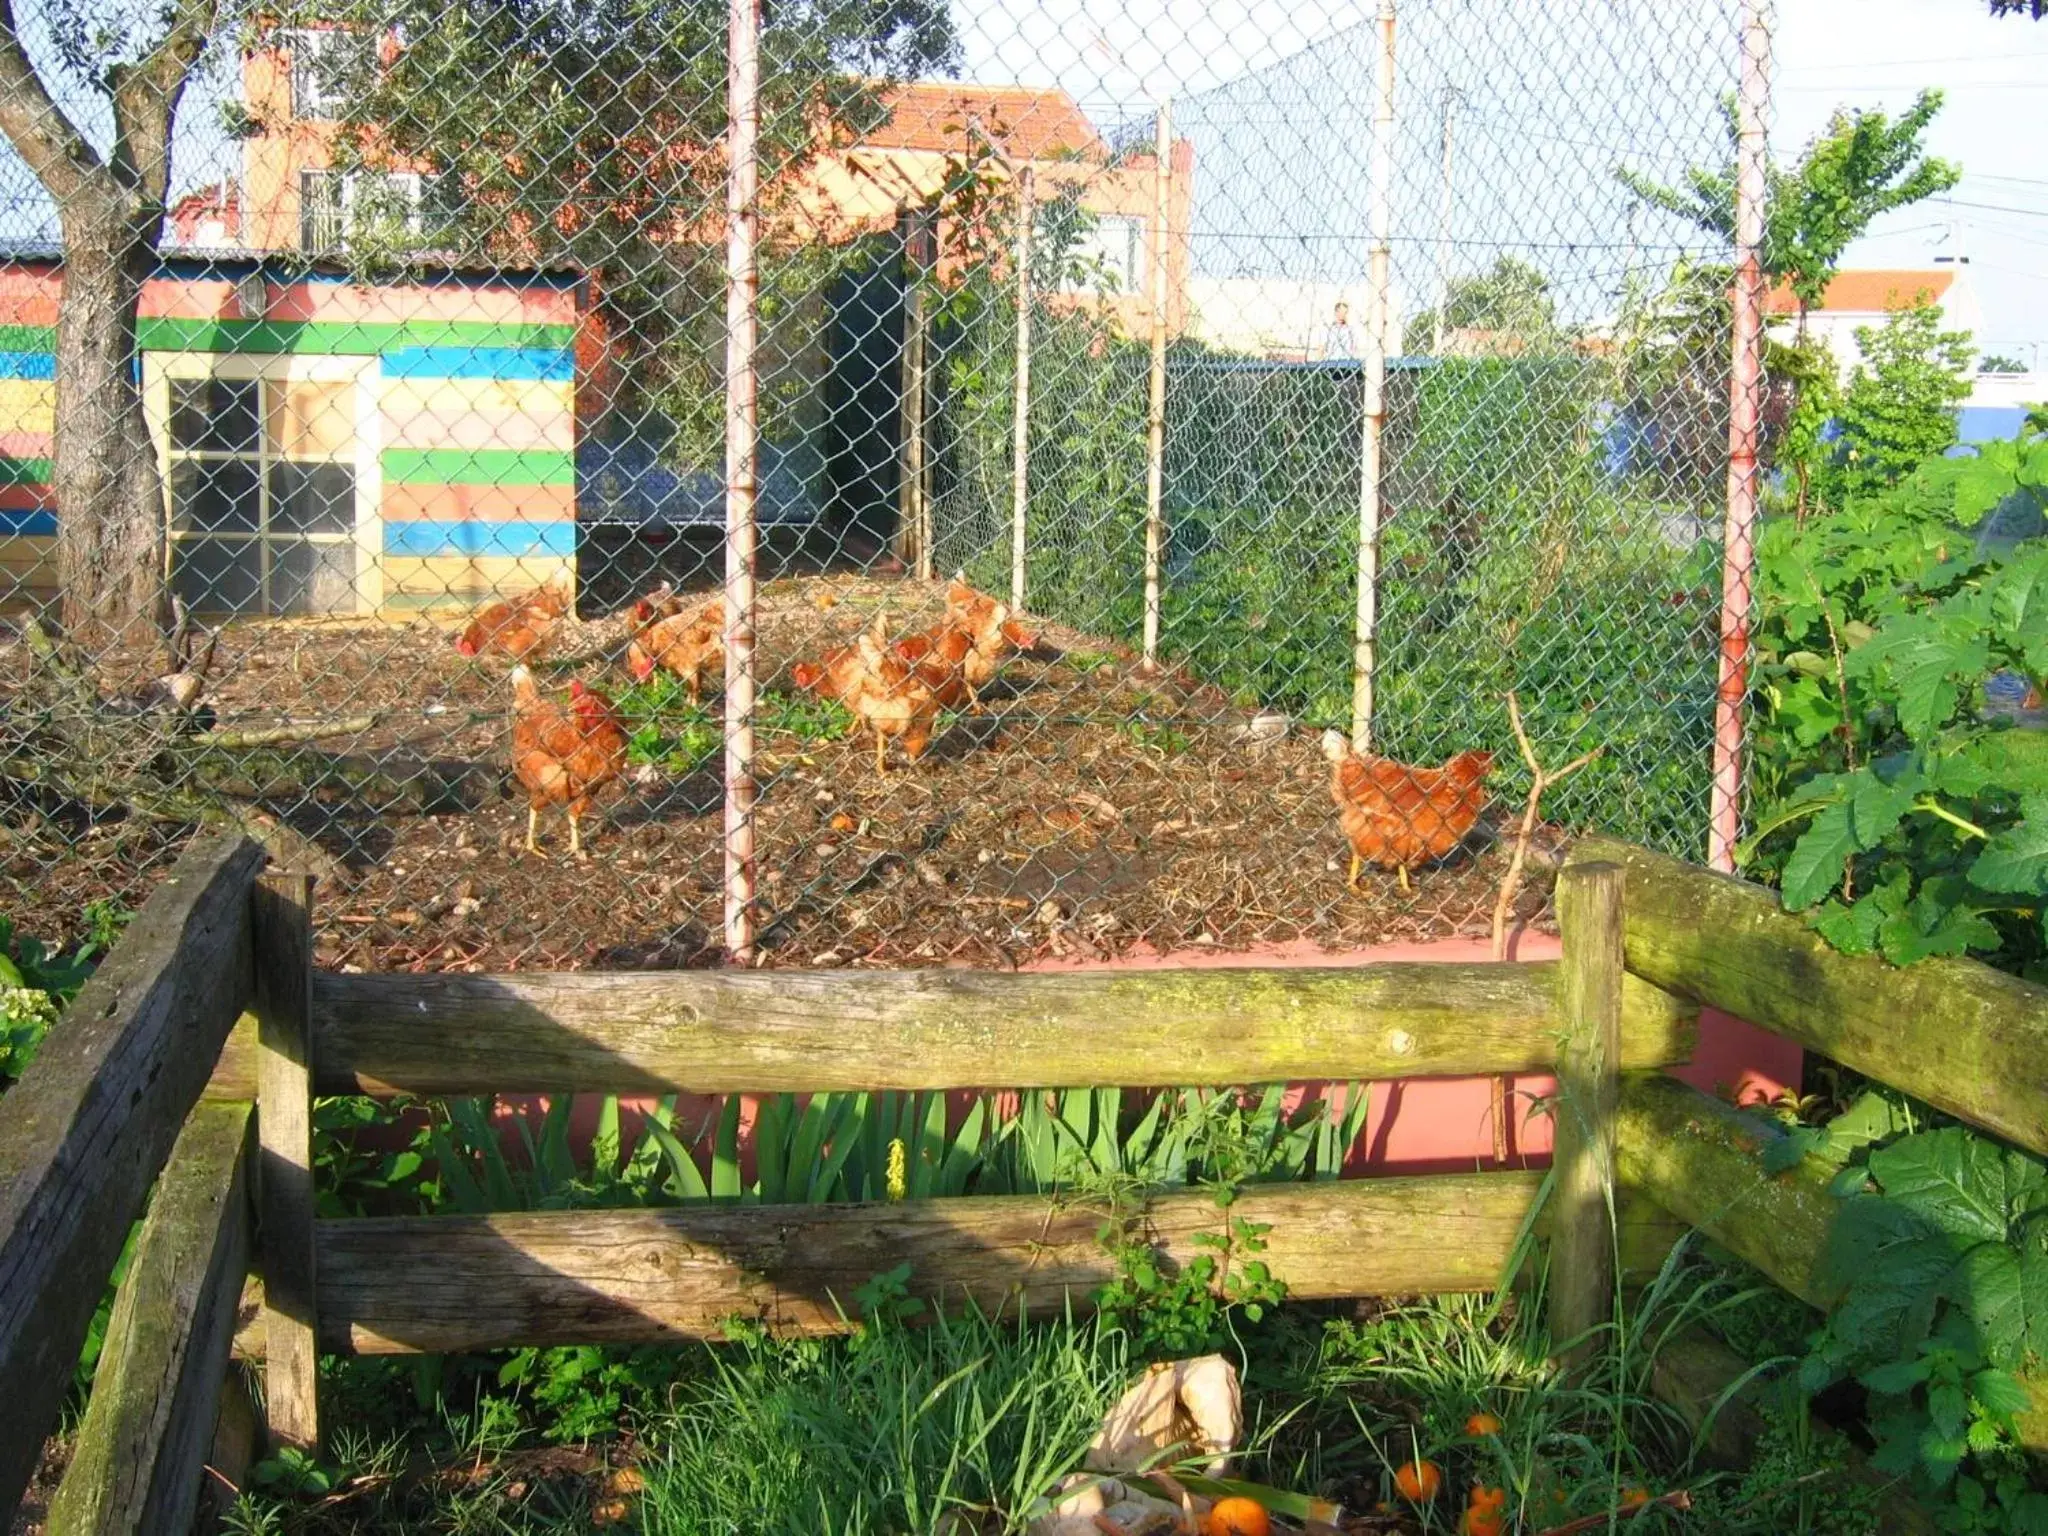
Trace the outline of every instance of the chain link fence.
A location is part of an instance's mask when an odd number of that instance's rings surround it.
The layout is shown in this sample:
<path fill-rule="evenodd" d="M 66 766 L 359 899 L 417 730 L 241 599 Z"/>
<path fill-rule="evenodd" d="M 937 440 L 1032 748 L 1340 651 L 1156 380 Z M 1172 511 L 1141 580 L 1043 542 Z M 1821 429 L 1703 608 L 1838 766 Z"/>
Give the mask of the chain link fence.
<path fill-rule="evenodd" d="M 758 270 L 758 592 L 750 625 L 725 612 L 729 306 L 727 13 L 685 0 L 338 0 L 248 14 L 186 1 L 111 30 L 56 3 L 23 17 L 0 111 L 13 151 L 0 171 L 0 604 L 0 828 L 17 922 L 61 940 L 90 900 L 136 899 L 198 825 L 236 821 L 321 880 L 320 958 L 366 969 L 710 964 L 728 954 L 730 896 L 761 963 L 1009 964 L 1296 943 L 1336 948 L 1488 933 L 1531 782 L 1512 712 L 1545 766 L 1600 753 L 1543 800 L 1513 921 L 1542 921 L 1552 852 L 1594 825 L 1693 858 L 1707 848 L 1729 455 L 1729 243 L 1646 207 L 1628 183 L 1726 170 L 1740 54 L 1736 3 L 1456 0 L 1113 11 L 968 0 L 776 7 L 759 33 L 758 201 L 740 227 Z M 731 638 L 755 641 L 723 705 Z"/>

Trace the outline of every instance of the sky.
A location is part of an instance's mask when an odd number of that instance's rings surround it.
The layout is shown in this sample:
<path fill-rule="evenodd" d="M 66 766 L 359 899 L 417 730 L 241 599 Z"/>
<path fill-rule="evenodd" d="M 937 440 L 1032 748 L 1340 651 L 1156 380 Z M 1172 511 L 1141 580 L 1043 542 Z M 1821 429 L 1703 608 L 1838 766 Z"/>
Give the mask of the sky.
<path fill-rule="evenodd" d="M 1837 104 L 1894 109 L 1908 105 L 1918 89 L 1935 85 L 1947 95 L 1928 137 L 1932 151 L 1961 165 L 1965 177 L 1951 195 L 1888 216 L 1848 254 L 1858 266 L 1922 265 L 1960 246 L 1985 313 L 1979 346 L 2042 347 L 2041 363 L 2048 366 L 2048 160 L 2048 21 L 1993 20 L 1981 0 L 1779 0 L 1773 147 L 1788 156 L 1821 127 Z"/>
<path fill-rule="evenodd" d="M 1774 21 L 1773 151 L 1790 159 L 1839 106 L 1900 109 L 1923 87 L 1940 87 L 1948 98 L 1929 135 L 1930 149 L 1962 166 L 1965 178 L 1951 195 L 1886 217 L 1847 255 L 1847 265 L 1924 267 L 1957 250 L 1966 255 L 1985 318 L 1978 343 L 2014 351 L 2040 344 L 2048 366 L 2048 161 L 2048 22 L 1991 18 L 1983 0 L 1777 0 Z M 1189 98 L 1262 70 L 1342 33 L 1363 34 L 1375 7 L 1357 0 L 1049 0 L 1021 8 L 1014 0 L 955 0 L 968 79 L 1061 85 L 1101 123 L 1142 113 L 1156 95 Z M 1513 103 L 1524 76 L 1528 32 L 1495 24 L 1491 0 L 1405 0 L 1403 42 L 1421 34 L 1419 21 L 1462 16 L 1468 36 L 1517 39 L 1488 61 L 1476 46 L 1455 76 L 1461 88 L 1498 99 L 1499 129 L 1484 150 L 1510 159 L 1523 148 Z M 1705 49 L 1734 22 L 1734 0 L 1549 0 L 1548 13 L 1601 17 L 1629 44 L 1609 63 L 1631 69 L 1647 28 L 1701 28 L 1684 46 Z M 1612 101 L 1587 116 L 1609 124 L 1597 154 L 1672 168 L 1672 157 L 1699 143 L 1697 115 L 1732 78 L 1733 54 L 1698 64 L 1667 95 L 1691 121 L 1659 157 L 1641 115 L 1626 118 Z M 1333 222 L 1362 221 L 1344 173 L 1356 159 L 1340 120 L 1317 146 L 1291 144 L 1275 182 L 1296 174 L 1333 204 Z M 1553 167 L 1536 162 L 1514 170 L 1527 210 L 1538 208 Z M 1414 136 L 1434 142 L 1435 118 L 1426 88 Z M 1588 280 L 1611 280 L 1616 257 L 1598 263 L 1577 249 Z M 1617 243 L 1602 222 L 1580 232 L 1591 243 Z M 1668 68 L 1672 50 L 1649 47 L 1652 65 Z M 1398 111 L 1411 120 L 1419 110 L 1397 90 Z M 1368 103 L 1351 100 L 1359 129 Z M 1460 231 L 1460 241 L 1484 239 L 1481 229 Z M 1507 223 L 1541 223 L 1525 211 Z"/>
<path fill-rule="evenodd" d="M 1695 233 L 1632 216 L 1611 175 L 1621 162 L 1668 178 L 1715 150 L 1714 97 L 1733 83 L 1735 0 L 1400 0 L 1401 75 L 1397 90 L 1396 284 L 1412 311 L 1444 280 L 1438 256 L 1441 91 L 1454 85 L 1460 152 L 1450 271 L 1479 271 L 1509 253 L 1549 270 L 1575 318 L 1611 310 L 1625 276 L 1698 250 Z M 1106 129 L 1148 118 L 1155 98 L 1172 97 L 1180 130 L 1198 143 L 1196 226 L 1210 226 L 1210 270 L 1352 283 L 1364 266 L 1374 0 L 953 0 L 966 80 L 1063 86 Z M 1775 0 L 1772 147 L 1789 159 L 1838 106 L 1900 108 L 1927 85 L 1948 93 L 1929 145 L 1965 170 L 1955 193 L 1887 217 L 1848 254 L 1849 266 L 1928 266 L 1938 254 L 1964 253 L 1985 316 L 1979 345 L 2048 358 L 2048 54 L 2048 22 L 1991 19 L 1983 0 Z M 238 151 L 220 138 L 212 100 L 233 79 L 230 65 L 187 97 L 175 180 L 185 189 L 234 171 Z M 11 154 L 0 154 L 0 228 L 13 235 L 50 231 L 46 202 Z M 41 3 L 21 8 L 36 48 Z"/>

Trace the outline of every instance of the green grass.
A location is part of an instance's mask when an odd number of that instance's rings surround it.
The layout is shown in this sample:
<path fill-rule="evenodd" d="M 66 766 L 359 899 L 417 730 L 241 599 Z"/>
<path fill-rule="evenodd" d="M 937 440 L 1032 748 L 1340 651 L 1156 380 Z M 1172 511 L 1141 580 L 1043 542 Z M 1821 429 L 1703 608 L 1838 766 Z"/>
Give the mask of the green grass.
<path fill-rule="evenodd" d="M 554 1478 L 531 1472 L 540 1414 L 581 1403 L 573 1445 L 630 1431 L 643 1488 L 626 1529 L 665 1535 L 966 1536 L 1020 1531 L 1079 1463 L 1104 1411 L 1143 1364 L 1132 1333 L 1114 1322 L 1066 1314 L 1036 1323 L 970 1312 L 906 1327 L 899 1276 L 887 1275 L 849 1304 L 872 1320 L 848 1339 L 775 1341 L 737 1324 L 728 1343 L 663 1349 L 557 1350 L 442 1362 L 362 1359 L 326 1363 L 331 1417 L 342 1424 L 325 1467 L 272 1462 L 229 1526 L 239 1532 L 586 1531 L 602 1468 Z M 1722 1536 L 1857 1536 L 1872 1529 L 1873 1495 L 1844 1482 L 1842 1445 L 1805 1427 L 1803 1413 L 1773 1412 L 1757 1465 L 1739 1474 L 1714 1473 L 1692 1461 L 1692 1437 L 1646 1389 L 1657 1351 L 1682 1329 L 1739 1315 L 1750 1289 L 1734 1275 L 1682 1252 L 1625 1312 L 1588 1368 L 1565 1375 L 1550 1362 L 1539 1284 L 1498 1305 L 1478 1296 L 1422 1299 L 1351 1317 L 1331 1307 L 1285 1306 L 1256 1326 L 1240 1319 L 1222 1345 L 1243 1374 L 1246 1436 L 1234 1475 L 1260 1485 L 1337 1499 L 1354 1512 L 1385 1502 L 1406 1510 L 1409 1536 L 1454 1532 L 1472 1484 L 1506 1488 L 1515 1531 L 1532 1532 L 1615 1509 L 1629 1488 L 1691 1493 L 1691 1515 L 1654 1512 L 1623 1527 L 1633 1533 L 1714 1531 Z M 1399 1505 L 1393 1469 L 1419 1454 L 1442 1468 L 1443 1494 L 1424 1509 Z M 1467 1435 L 1466 1419 L 1483 1410 L 1502 1421 L 1497 1435 Z"/>
<path fill-rule="evenodd" d="M 1043 1508 L 1063 1477 L 1077 1470 L 1105 1411 L 1123 1389 L 1131 1366 L 1121 1334 L 1071 1316 L 1041 1325 L 969 1315 L 916 1330 L 887 1329 L 849 1343 L 748 1341 L 720 1355 L 679 1393 L 676 1407 L 651 1425 L 641 1529 L 664 1536 L 719 1536 L 740 1531 L 776 1536 L 938 1531 L 954 1516 L 973 1516 L 977 1532 L 1018 1532 Z"/>
<path fill-rule="evenodd" d="M 722 714 L 716 702 L 691 704 L 682 680 L 664 672 L 618 692 L 615 699 L 630 729 L 629 762 L 651 765 L 675 777 L 691 773 L 717 757 L 723 742 Z M 801 693 L 770 692 L 758 696 L 756 715 L 756 737 L 784 751 L 844 738 L 854 727 L 854 717 L 839 703 Z"/>
<path fill-rule="evenodd" d="M 1753 1277 L 1680 1248 L 1646 1290 L 1628 1295 L 1591 1365 L 1568 1375 L 1552 1364 L 1539 1269 L 1498 1298 L 1442 1297 L 1362 1309 L 1193 1297 L 1164 1264 L 1150 1277 L 1126 1259 L 1115 1314 L 1031 1322 L 969 1314 L 932 1319 L 908 1293 L 908 1267 L 877 1276 L 844 1304 L 862 1325 L 852 1338 L 779 1342 L 738 1324 L 725 1345 L 527 1350 L 479 1357 L 329 1360 L 324 1367 L 330 1422 L 342 1425 L 325 1466 L 273 1461 L 242 1500 L 230 1528 L 241 1532 L 584 1531 L 604 1490 L 602 1456 L 566 1473 L 540 1458 L 627 1447 L 643 1486 L 627 1528 L 649 1533 L 824 1532 L 834 1536 L 979 1535 L 1020 1530 L 1079 1459 L 1105 1408 L 1148 1357 L 1219 1350 L 1239 1362 L 1247 1427 L 1236 1475 L 1264 1486 L 1335 1499 L 1356 1512 L 1396 1500 L 1394 1468 L 1420 1455 L 1442 1468 L 1444 1493 L 1400 1528 L 1408 1536 L 1454 1532 L 1473 1483 L 1502 1488 L 1523 1533 L 1614 1510 L 1629 1488 L 1690 1493 L 1693 1514 L 1649 1513 L 1628 1531 L 1857 1536 L 1870 1529 L 1871 1494 L 1841 1477 L 1844 1449 L 1779 1392 L 1757 1464 L 1736 1476 L 1698 1465 L 1687 1427 L 1648 1390 L 1658 1351 L 1687 1328 L 1714 1330 L 1784 1381 L 1812 1318 Z M 409 1151 L 353 1152 L 365 1100 L 322 1101 L 323 1212 L 881 1199 L 1058 1189 L 1115 1213 L 1161 1185 L 1236 1189 L 1255 1182 L 1332 1177 L 1363 1125 L 1363 1093 L 1339 1117 L 1282 1115 L 1279 1093 L 1074 1091 L 1024 1094 L 1020 1114 L 1000 1120 L 985 1101 L 950 1119 L 941 1095 L 780 1095 L 760 1105 L 757 1176 L 742 1178 L 736 1098 L 697 1134 L 664 1114 L 637 1141 L 625 1138 L 616 1101 L 605 1101 L 590 1155 L 572 1155 L 564 1098 L 505 1155 L 485 1099 L 439 1104 Z M 1467 1418 L 1483 1410 L 1502 1421 L 1498 1435 L 1467 1435 Z M 1114 1249 L 1127 1234 L 1111 1214 L 1102 1240 Z"/>

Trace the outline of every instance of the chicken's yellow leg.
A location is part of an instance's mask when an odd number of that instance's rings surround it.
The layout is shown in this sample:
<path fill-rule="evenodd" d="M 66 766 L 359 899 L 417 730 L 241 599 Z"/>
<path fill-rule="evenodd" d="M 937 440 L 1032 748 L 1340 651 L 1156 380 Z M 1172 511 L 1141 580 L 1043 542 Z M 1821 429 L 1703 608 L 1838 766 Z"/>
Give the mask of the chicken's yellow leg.
<path fill-rule="evenodd" d="M 1359 890 L 1358 881 L 1362 866 L 1362 858 L 1354 851 L 1350 858 L 1349 871 L 1346 882 L 1348 888 L 1355 892 Z"/>
<path fill-rule="evenodd" d="M 878 727 L 875 732 L 876 758 L 876 769 L 878 775 L 886 775 L 887 771 L 886 757 L 887 747 L 887 738 Z"/>
<path fill-rule="evenodd" d="M 1412 894 L 1413 889 L 1408 866 L 1402 864 L 1398 869 L 1398 880 L 1401 891 L 1405 894 Z"/>
<path fill-rule="evenodd" d="M 542 851 L 537 842 L 537 830 L 539 818 L 539 809 L 530 805 L 529 810 L 525 847 L 528 852 L 538 854 Z"/>
<path fill-rule="evenodd" d="M 569 828 L 570 832 L 569 851 L 573 857 L 580 857 L 582 852 L 580 840 L 580 823 L 578 817 L 572 812 L 569 816 Z"/>

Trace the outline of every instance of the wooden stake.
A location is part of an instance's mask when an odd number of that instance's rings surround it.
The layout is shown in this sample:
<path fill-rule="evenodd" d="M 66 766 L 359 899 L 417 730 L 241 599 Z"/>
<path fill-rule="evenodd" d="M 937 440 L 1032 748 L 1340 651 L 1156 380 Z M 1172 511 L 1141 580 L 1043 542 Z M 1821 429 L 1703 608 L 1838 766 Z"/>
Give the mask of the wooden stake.
<path fill-rule="evenodd" d="M 1619 1093 L 1620 1025 L 1623 966 L 1623 869 L 1614 863 L 1588 863 L 1571 866 L 1559 876 L 1558 901 L 1563 938 L 1562 1011 L 1566 1036 L 1559 1063 L 1554 1152 L 1555 1187 L 1549 1284 L 1549 1325 L 1554 1348 L 1568 1365 L 1582 1364 L 1600 1350 L 1599 1329 L 1608 1321 L 1615 1284 L 1613 1222 L 1616 1111 Z"/>
<path fill-rule="evenodd" d="M 1034 188 L 1032 167 L 1025 164 L 1017 174 L 1019 205 L 1016 239 L 1017 295 L 1016 365 L 1013 443 L 1013 498 L 1011 607 L 1022 610 L 1026 602 L 1026 575 L 1029 443 L 1029 410 L 1031 393 L 1032 293 L 1031 267 L 1033 258 Z"/>
<path fill-rule="evenodd" d="M 258 1199 L 266 1304 L 267 1413 L 272 1446 L 289 1446 L 317 1454 L 320 1438 L 318 1406 L 312 1149 L 311 1014 L 313 877 L 278 873 L 263 876 L 252 895 L 255 984 L 254 1010 L 258 1018 L 257 1098 L 260 1153 Z"/>
<path fill-rule="evenodd" d="M 1391 244 L 1396 46 L 1396 0 L 1380 0 L 1377 19 L 1378 48 L 1375 78 L 1375 102 L 1369 180 L 1370 191 L 1366 354 L 1362 366 L 1362 426 L 1359 487 L 1358 567 L 1354 637 L 1354 688 L 1350 737 L 1354 752 L 1371 752 L 1376 679 L 1378 548 L 1381 524 L 1386 372 L 1391 326 Z"/>
<path fill-rule="evenodd" d="M 747 965 L 753 958 L 757 867 L 754 814 L 757 792 L 755 764 L 757 498 L 758 486 L 758 263 L 759 0 L 730 0 L 728 19 L 728 97 L 729 137 L 727 287 L 726 473 L 724 605 L 724 925 L 727 954 L 732 964 Z"/>
<path fill-rule="evenodd" d="M 1148 417 L 1147 496 L 1142 664 L 1146 672 L 1156 669 L 1161 616 L 1161 571 L 1165 533 L 1163 507 L 1166 362 L 1169 291 L 1168 273 L 1172 143 L 1170 101 L 1161 100 L 1156 117 L 1154 205 L 1150 245 L 1151 335 Z"/>

